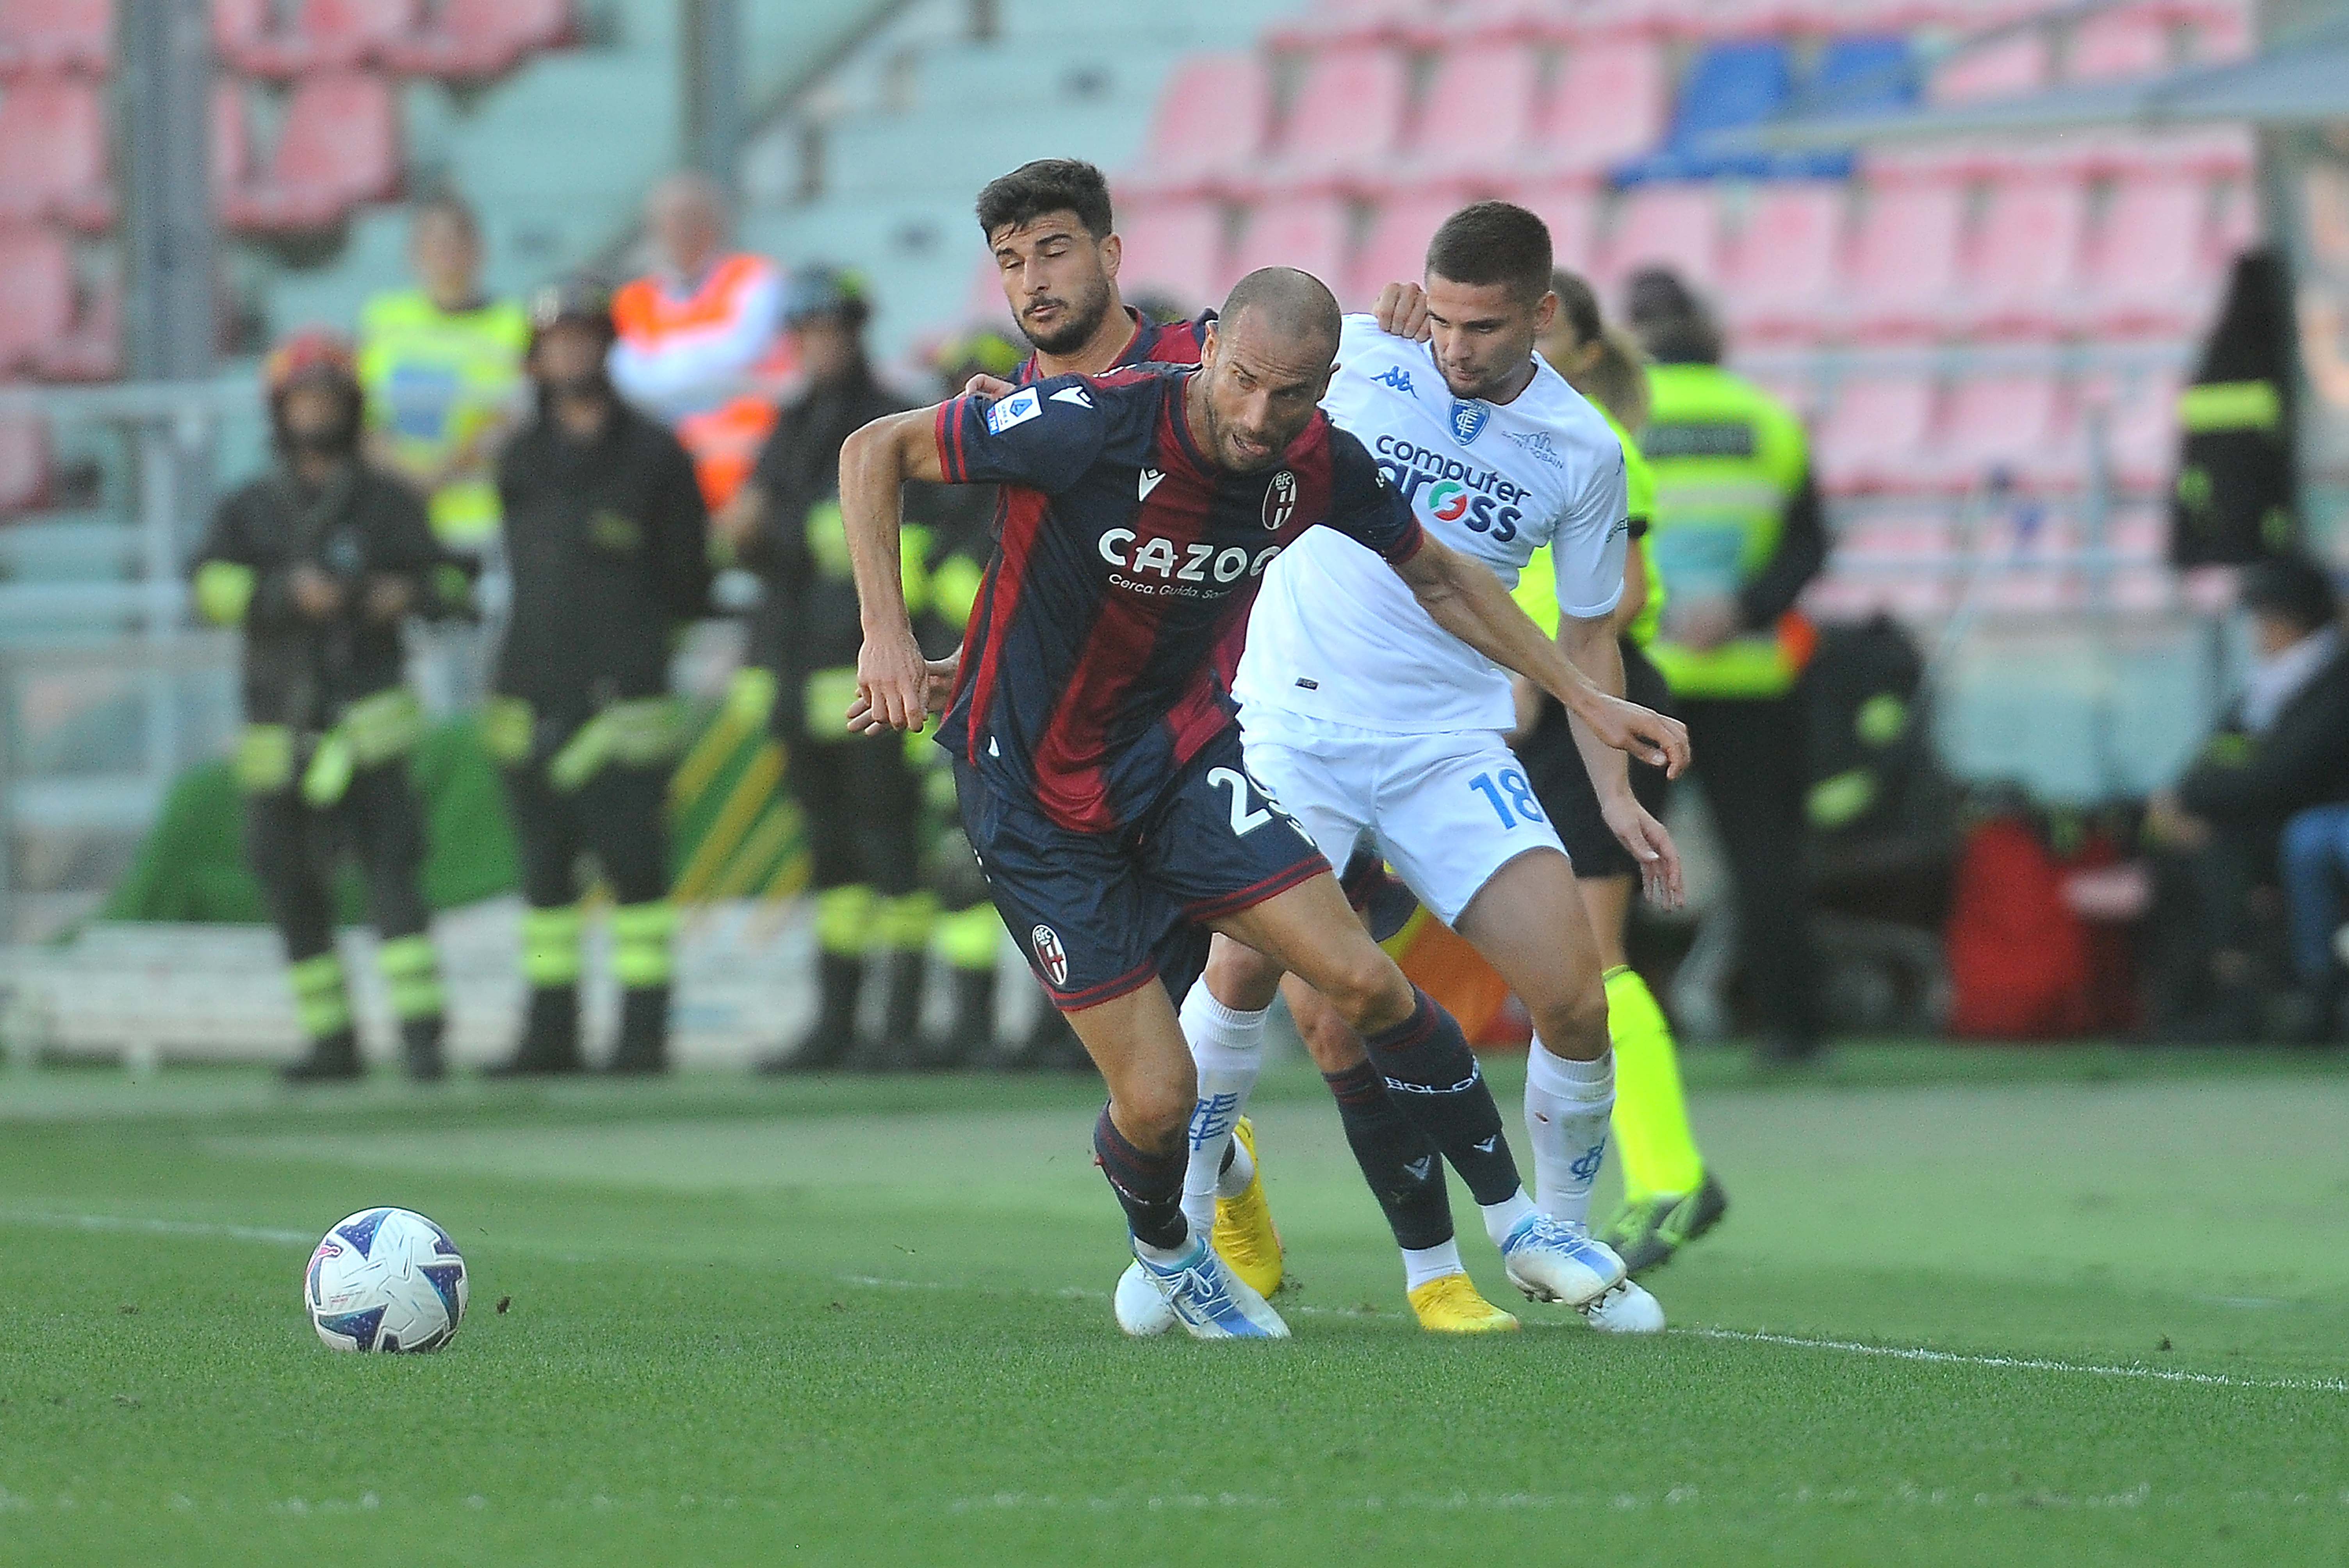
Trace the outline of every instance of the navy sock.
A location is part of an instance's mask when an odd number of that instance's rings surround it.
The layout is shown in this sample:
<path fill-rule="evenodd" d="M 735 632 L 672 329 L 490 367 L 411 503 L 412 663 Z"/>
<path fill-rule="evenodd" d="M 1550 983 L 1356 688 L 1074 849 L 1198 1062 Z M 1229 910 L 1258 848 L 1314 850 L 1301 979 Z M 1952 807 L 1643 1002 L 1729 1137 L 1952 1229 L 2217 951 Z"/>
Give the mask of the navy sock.
<path fill-rule="evenodd" d="M 1414 1012 L 1402 1024 L 1363 1038 L 1366 1050 L 1404 1114 L 1423 1130 L 1462 1177 L 1481 1206 L 1506 1202 L 1521 1190 L 1522 1182 L 1506 1141 L 1500 1113 L 1458 1023 L 1416 987 Z"/>
<path fill-rule="evenodd" d="M 1174 1151 L 1156 1155 L 1137 1148 L 1118 1130 L 1106 1106 L 1097 1120 L 1094 1135 L 1096 1163 L 1102 1168 L 1126 1214 L 1131 1232 L 1140 1242 L 1171 1251 L 1183 1247 L 1189 1230 L 1181 1209 L 1183 1181 L 1187 1162 L 1187 1143 L 1179 1140 Z"/>
<path fill-rule="evenodd" d="M 1454 1233 L 1442 1159 L 1432 1139 L 1401 1111 L 1375 1065 L 1366 1061 L 1342 1072 L 1322 1075 L 1337 1102 L 1348 1140 L 1368 1185 L 1384 1212 L 1399 1246 L 1417 1252 L 1450 1241 Z"/>

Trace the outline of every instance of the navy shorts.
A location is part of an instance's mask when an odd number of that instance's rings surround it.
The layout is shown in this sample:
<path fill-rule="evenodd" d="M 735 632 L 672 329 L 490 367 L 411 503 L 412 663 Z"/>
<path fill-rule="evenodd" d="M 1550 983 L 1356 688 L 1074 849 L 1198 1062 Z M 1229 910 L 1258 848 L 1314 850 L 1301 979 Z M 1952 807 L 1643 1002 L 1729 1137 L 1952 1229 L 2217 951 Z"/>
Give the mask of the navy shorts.
<path fill-rule="evenodd" d="M 1174 775 L 1141 819 L 1112 833 L 1084 833 L 1053 823 L 1034 800 L 984 780 L 964 759 L 957 758 L 956 776 L 962 820 L 999 913 L 1058 1008 L 1069 1012 L 1105 1003 L 1162 978 L 1178 1000 L 1204 968 L 1210 929 L 1203 923 L 1251 907 L 1330 869 L 1318 849 L 1245 772 L 1237 729 L 1228 727 Z"/>

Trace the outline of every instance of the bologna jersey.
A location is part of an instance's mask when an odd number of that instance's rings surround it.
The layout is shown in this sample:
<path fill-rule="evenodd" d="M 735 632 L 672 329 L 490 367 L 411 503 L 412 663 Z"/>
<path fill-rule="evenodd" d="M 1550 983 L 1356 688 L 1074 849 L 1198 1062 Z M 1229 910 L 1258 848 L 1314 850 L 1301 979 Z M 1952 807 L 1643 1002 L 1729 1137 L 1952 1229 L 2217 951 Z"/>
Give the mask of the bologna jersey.
<path fill-rule="evenodd" d="M 1233 723 L 1233 708 L 1212 655 L 1246 613 L 1268 566 L 1319 522 L 1344 535 L 1343 548 L 1399 563 L 1419 549 L 1422 528 L 1361 445 L 1318 414 L 1271 469 L 1243 475 L 1216 469 L 1195 445 L 1184 410 L 1186 371 L 1153 365 L 1096 377 L 1051 377 L 994 401 L 969 396 L 940 405 L 935 433 L 947 480 L 1001 484 L 1004 532 L 969 621 L 956 692 L 938 738 L 990 787 L 1032 798 L 1049 820 L 1066 830 L 1107 834 L 1135 821 L 1181 768 Z"/>
<path fill-rule="evenodd" d="M 1132 305 L 1123 309 L 1133 326 L 1131 338 L 1112 363 L 1112 370 L 1149 363 L 1190 366 L 1198 365 L 1206 327 L 1217 318 L 1214 310 L 1205 311 L 1194 320 L 1167 323 L 1152 323 Z M 1025 386 L 1039 379 L 1037 356 L 1032 354 L 1019 366 L 1013 380 Z"/>
<path fill-rule="evenodd" d="M 1384 333 L 1367 315 L 1345 319 L 1336 376 L 1321 405 L 1330 418 L 1372 452 L 1381 471 L 1424 526 L 1449 547 L 1482 562 L 1511 586 L 1536 549 L 1553 545 L 1559 606 L 1570 616 L 1591 619 L 1612 613 L 1621 594 L 1628 530 L 1623 450 L 1602 416 L 1537 357 L 1533 380 L 1506 405 L 1453 397 L 1426 345 Z M 1437 624 L 1394 573 L 1344 539 L 1309 535 L 1269 569 L 1248 626 L 1235 689 L 1252 731 L 1280 711 L 1393 734 L 1510 728 L 1515 721 L 1507 677 L 1492 661 Z"/>

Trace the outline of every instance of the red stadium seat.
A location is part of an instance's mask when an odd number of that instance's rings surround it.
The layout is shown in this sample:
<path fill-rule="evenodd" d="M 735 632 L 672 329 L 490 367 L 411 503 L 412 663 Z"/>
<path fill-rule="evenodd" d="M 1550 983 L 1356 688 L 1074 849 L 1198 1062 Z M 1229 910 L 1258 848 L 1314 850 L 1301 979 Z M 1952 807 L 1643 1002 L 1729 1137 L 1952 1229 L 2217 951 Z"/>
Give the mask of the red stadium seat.
<path fill-rule="evenodd" d="M 1920 373 L 1851 377 L 1837 388 L 1833 408 L 1819 432 L 1815 449 L 1815 465 L 1821 486 L 1834 494 L 1927 489 L 1929 457 L 1927 444 L 1934 430 L 1937 392 L 1933 380 Z"/>
<path fill-rule="evenodd" d="M 1299 51 L 1363 44 L 1404 44 L 1427 37 L 1442 27 L 1446 15 L 1435 0 L 1320 0 L 1302 15 L 1267 32 L 1266 44 L 1277 50 Z"/>
<path fill-rule="evenodd" d="M 1590 273 L 1596 248 L 1598 194 L 1596 184 L 1588 178 L 1573 177 L 1527 182 L 1504 188 L 1503 195 L 1539 215 L 1550 230 L 1555 266 L 1583 274 Z"/>
<path fill-rule="evenodd" d="M 1952 181 L 1896 182 L 1873 188 L 1856 234 L 1847 298 L 1850 323 L 1863 336 L 1879 338 L 1929 335 L 1948 325 L 1958 283 L 1958 260 L 1964 230 L 1965 191 Z"/>
<path fill-rule="evenodd" d="M 2050 49 L 2044 31 L 2033 29 L 1961 53 L 1932 73 L 1928 97 L 1937 104 L 2013 97 L 2034 91 L 2044 85 L 2049 75 Z"/>
<path fill-rule="evenodd" d="M 13 515 L 38 507 L 47 500 L 52 477 L 47 432 L 44 422 L 34 415 L 0 413 L 0 515 Z"/>
<path fill-rule="evenodd" d="M 1366 304 L 1374 301 L 1380 289 L 1389 282 L 1422 282 L 1426 252 L 1436 229 L 1463 203 L 1455 193 L 1440 190 L 1404 193 L 1390 198 L 1379 210 L 1354 264 L 1349 286 L 1339 289 L 1341 296 Z"/>
<path fill-rule="evenodd" d="M 1402 176 L 1411 180 L 1475 177 L 1510 168 L 1526 154 L 1534 139 L 1541 67 L 1540 57 L 1529 46 L 1506 42 L 1479 42 L 1454 47 L 1443 57 L 1423 98 L 1420 118 Z"/>
<path fill-rule="evenodd" d="M 1222 54 L 1195 57 L 1176 69 L 1160 94 L 1138 170 L 1120 186 L 1139 194 L 1195 195 L 1223 180 L 1253 176 L 1263 153 L 1272 119 L 1272 90 L 1264 60 L 1252 54 Z"/>
<path fill-rule="evenodd" d="M 2101 334 L 2154 333 L 2178 336 L 2198 328 L 2211 304 L 2217 285 L 2208 238 L 2209 186 L 2191 177 L 2149 176 L 2116 183 L 2088 266 L 2086 289 L 2092 329 Z"/>
<path fill-rule="evenodd" d="M 40 350 L 63 337 L 70 325 L 74 304 L 73 263 L 66 242 L 54 233 L 38 228 L 0 232 L 0 374 L 31 368 Z"/>
<path fill-rule="evenodd" d="M 1403 51 L 1374 45 L 1334 48 L 1310 57 L 1264 183 L 1292 190 L 1320 191 L 1384 183 L 1402 132 L 1409 101 L 1410 63 Z"/>
<path fill-rule="evenodd" d="M 294 90 L 265 177 L 259 182 L 231 193 L 224 203 L 229 222 L 240 229 L 263 232 L 294 232 L 331 227 L 359 202 L 388 199 L 398 191 L 400 170 L 397 100 L 384 78 L 365 73 L 332 73 L 304 78 Z"/>
<path fill-rule="evenodd" d="M 254 156 L 242 89 L 234 81 L 218 81 L 213 87 L 210 126 L 211 144 L 210 181 L 216 199 L 248 183 L 254 178 Z"/>
<path fill-rule="evenodd" d="M 2097 13 L 2082 20 L 2075 31 L 2069 54 L 2067 75 L 2075 80 L 2100 80 L 2156 75 L 2168 67 L 2171 57 L 2171 20 L 2162 6 L 2136 5 Z"/>
<path fill-rule="evenodd" d="M 1618 211 L 1614 232 L 1606 249 L 1602 275 L 1609 284 L 1619 281 L 1638 267 L 1666 265 L 1701 294 L 1712 294 L 1720 280 L 1721 219 L 1719 193 L 1711 182 L 1643 184 L 1627 194 Z"/>
<path fill-rule="evenodd" d="M 230 0 L 225 27 L 219 9 L 215 13 L 215 34 L 232 65 L 252 75 L 286 78 L 321 71 L 344 70 L 380 61 L 392 44 L 415 33 L 422 17 L 419 0 L 300 0 L 291 28 L 273 27 L 271 7 L 246 0 Z"/>
<path fill-rule="evenodd" d="M 1155 291 L 1168 294 L 1191 308 L 1220 301 L 1227 284 L 1225 211 L 1219 201 L 1196 198 L 1143 202 L 1122 211 L 1119 228 L 1123 247 L 1120 283 L 1129 295 Z M 1002 315 L 999 292 L 991 315 Z"/>
<path fill-rule="evenodd" d="M 2247 181 L 2232 180 L 2220 182 L 2217 193 L 2217 211 L 2209 244 L 2210 258 L 2217 266 L 2230 265 L 2236 256 L 2261 241 L 2261 218 L 2255 196 Z"/>
<path fill-rule="evenodd" d="M 1672 88 L 1664 51 L 1658 40 L 1640 36 L 1602 36 L 1574 45 L 1561 62 L 1538 132 L 1536 162 L 1558 170 L 1600 170 L 1618 160 L 1653 150 L 1662 139 L 1668 125 Z"/>
<path fill-rule="evenodd" d="M 0 99 L 0 222 L 19 222 L 54 217 L 84 230 L 101 230 L 112 221 L 113 201 L 107 181 L 107 128 L 98 91 L 91 84 L 67 78 L 33 78 L 13 85 Z"/>
<path fill-rule="evenodd" d="M 1788 182 L 1758 189 L 1745 225 L 1729 253 L 1723 278 L 1724 302 L 1740 341 L 1815 339 L 1836 315 L 1840 302 L 1846 237 L 1846 188 L 1839 182 Z"/>
<path fill-rule="evenodd" d="M 104 77 L 110 66 L 114 29 L 113 0 L 0 0 L 0 76 L 10 77 L 78 73 L 95 77 Z"/>
<path fill-rule="evenodd" d="M 2110 375 L 2092 378 L 2082 387 L 2082 404 L 2099 407 L 2103 414 L 2106 457 L 2114 482 L 2123 490 L 2162 496 L 2168 494 L 2177 470 L 2181 436 L 2176 406 L 2184 377 L 2178 370 L 2168 369 L 2140 373 L 2125 380 Z"/>
<path fill-rule="evenodd" d="M 404 73 L 464 80 L 479 80 L 499 76 L 515 67 L 531 53 L 569 42 L 575 30 L 570 0 L 444 0 L 437 17 L 422 30 L 387 40 L 381 57 L 389 67 Z"/>
<path fill-rule="evenodd" d="M 2083 181 L 2060 176 L 2017 179 L 1993 188 L 1970 261 L 1962 307 L 1978 330 L 2011 335 L 2043 335 L 2055 333 L 2079 311 L 2080 270 L 2086 235 L 2088 192 Z"/>
<path fill-rule="evenodd" d="M 2050 372 L 1978 376 L 1960 381 L 1951 393 L 1929 474 L 1943 488 L 1961 492 L 1982 488 L 1998 474 L 2024 489 L 2038 491 L 2078 487 L 2085 476 L 2085 466 L 2069 406 L 2056 377 Z"/>
<path fill-rule="evenodd" d="M 1256 209 L 1247 224 L 1230 269 L 1231 281 L 1267 265 L 1301 269 L 1323 280 L 1349 308 L 1363 302 L 1346 298 L 1351 274 L 1350 264 L 1350 219 L 1348 201 L 1336 196 L 1276 196 Z"/>

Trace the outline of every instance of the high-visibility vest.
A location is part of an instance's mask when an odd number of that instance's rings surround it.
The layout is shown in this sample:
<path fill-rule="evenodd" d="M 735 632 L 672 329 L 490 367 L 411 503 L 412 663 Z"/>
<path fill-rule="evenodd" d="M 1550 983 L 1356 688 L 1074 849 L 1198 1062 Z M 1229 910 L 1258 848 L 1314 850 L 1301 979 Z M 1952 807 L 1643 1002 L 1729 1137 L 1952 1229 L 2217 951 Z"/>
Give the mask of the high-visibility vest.
<path fill-rule="evenodd" d="M 792 368 L 787 339 L 778 334 L 737 384 L 721 388 L 709 402 L 677 417 L 674 431 L 692 457 L 706 504 L 715 510 L 731 497 L 750 472 L 775 416 L 778 385 Z M 643 276 L 625 285 L 613 298 L 614 321 L 619 338 L 639 356 L 658 356 L 665 346 L 674 345 L 682 352 L 696 339 L 732 325 L 754 288 L 775 278 L 773 263 L 749 253 L 737 253 L 713 263 L 689 295 L 670 295 L 657 276 Z"/>
<path fill-rule="evenodd" d="M 357 365 L 370 427 L 388 435 L 401 460 L 422 465 L 442 463 L 500 418 L 515 412 L 523 394 L 530 327 L 523 309 L 512 302 L 493 301 L 466 311 L 444 311 L 420 290 L 375 295 L 362 308 Z M 430 524 L 444 544 L 477 551 L 495 536 L 501 523 L 499 498 L 487 464 L 481 477 L 457 480 L 433 492 L 428 503 Z"/>
<path fill-rule="evenodd" d="M 1672 593 L 1732 596 L 1767 568 L 1780 546 L 1786 508 L 1799 491 L 1809 464 L 1802 425 L 1789 410 L 1757 387 L 1713 365 L 1683 364 L 1650 366 L 1652 414 L 1639 443 L 1655 475 L 1656 500 L 1651 532 L 1653 566 Z M 1771 698 L 1791 691 L 1816 643 L 1811 628 L 1798 613 L 1789 612 L 1778 624 L 1702 652 L 1658 634 L 1646 649 L 1676 694 L 1694 697 Z"/>
<path fill-rule="evenodd" d="M 1648 525 L 1636 543 L 1641 553 L 1648 590 L 1642 608 L 1624 632 L 1635 643 L 1644 647 L 1652 638 L 1660 621 L 1667 590 L 1656 568 L 1651 531 L 1655 502 L 1654 475 L 1636 443 L 1609 411 L 1593 402 L 1592 406 L 1604 418 L 1622 446 L 1625 469 L 1628 518 L 1636 525 Z M 1537 550 L 1522 572 L 1513 595 L 1532 620 L 1547 634 L 1555 637 L 1562 615 L 1557 595 L 1553 548 L 1547 544 Z"/>

